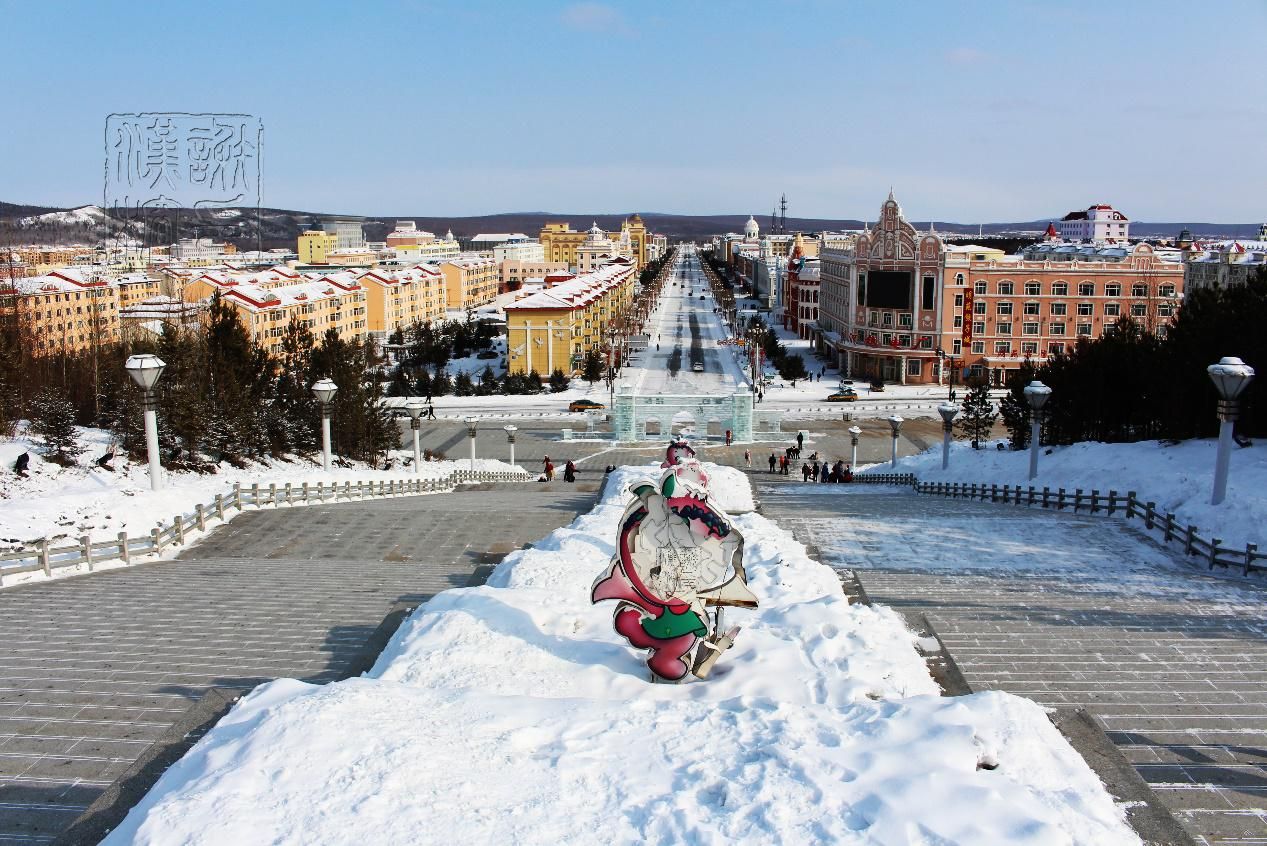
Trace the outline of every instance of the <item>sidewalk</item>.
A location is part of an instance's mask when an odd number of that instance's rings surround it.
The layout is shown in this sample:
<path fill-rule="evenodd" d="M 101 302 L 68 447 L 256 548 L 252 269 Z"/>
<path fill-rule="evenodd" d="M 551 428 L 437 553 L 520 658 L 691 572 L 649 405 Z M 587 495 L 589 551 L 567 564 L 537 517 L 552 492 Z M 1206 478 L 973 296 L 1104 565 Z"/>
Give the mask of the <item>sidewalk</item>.
<path fill-rule="evenodd" d="M 826 486 L 827 492 L 768 482 L 756 475 L 763 512 L 820 549 L 824 561 L 853 569 L 873 601 L 926 615 L 974 690 L 999 689 L 1031 698 L 1047 707 L 1085 707 L 1178 819 L 1201 842 L 1217 844 L 1267 843 L 1267 589 L 1259 582 L 1209 576 L 1121 524 L 1106 519 L 939 498 L 881 486 Z"/>

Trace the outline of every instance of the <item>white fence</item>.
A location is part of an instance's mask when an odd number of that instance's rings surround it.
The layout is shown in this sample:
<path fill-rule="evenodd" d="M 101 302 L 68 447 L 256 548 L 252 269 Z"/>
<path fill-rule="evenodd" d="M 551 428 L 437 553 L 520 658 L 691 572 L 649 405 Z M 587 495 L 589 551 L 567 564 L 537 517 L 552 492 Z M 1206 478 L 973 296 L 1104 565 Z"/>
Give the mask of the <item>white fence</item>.
<path fill-rule="evenodd" d="M 39 571 L 50 577 L 55 569 L 86 565 L 91 572 L 97 564 L 118 561 L 129 565 L 134 556 L 159 555 L 169 546 L 184 544 L 190 532 L 205 531 L 208 519 L 224 520 L 230 509 L 241 511 L 248 507 L 318 504 L 422 494 L 451 490 L 460 484 L 496 481 L 526 482 L 535 478 L 524 472 L 458 470 L 439 478 L 332 483 L 270 484 L 234 485 L 228 494 L 216 494 L 211 503 L 195 505 L 193 514 L 175 514 L 171 522 L 154 528 L 147 536 L 131 537 L 121 531 L 115 540 L 95 541 L 85 534 L 76 544 L 56 547 L 46 538 L 35 549 L 0 554 L 0 587 L 6 576 Z"/>

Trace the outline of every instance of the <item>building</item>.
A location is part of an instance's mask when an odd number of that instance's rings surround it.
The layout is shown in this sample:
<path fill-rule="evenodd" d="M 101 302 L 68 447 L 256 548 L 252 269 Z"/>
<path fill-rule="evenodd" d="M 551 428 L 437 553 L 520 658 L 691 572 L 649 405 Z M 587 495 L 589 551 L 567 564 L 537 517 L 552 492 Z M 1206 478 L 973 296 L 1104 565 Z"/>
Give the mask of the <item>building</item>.
<path fill-rule="evenodd" d="M 302 232 L 298 238 L 297 249 L 299 263 L 306 265 L 322 265 L 328 263 L 327 255 L 337 248 L 338 239 L 336 233 L 325 231 L 310 230 Z"/>
<path fill-rule="evenodd" d="M 592 273 L 604 264 L 620 256 L 619 248 L 595 222 L 587 232 L 585 239 L 576 249 L 576 257 L 575 266 L 580 274 Z"/>
<path fill-rule="evenodd" d="M 495 251 L 497 247 L 509 244 L 526 243 L 530 244 L 535 243 L 539 245 L 540 241 L 535 241 L 523 233 L 481 233 L 471 237 L 465 246 L 468 250 L 478 252 L 486 252 Z"/>
<path fill-rule="evenodd" d="M 820 259 L 803 256 L 803 244 L 799 235 L 788 260 L 784 279 L 783 308 L 783 326 L 805 340 L 811 339 L 813 328 L 817 323 L 820 291 Z"/>
<path fill-rule="evenodd" d="M 1220 289 L 1245 284 L 1250 277 L 1267 267 L 1267 238 L 1256 241 L 1227 241 L 1200 244 L 1192 242 L 1183 252 L 1185 275 L 1184 291 L 1189 292 L 1206 288 Z"/>
<path fill-rule="evenodd" d="M 389 248 L 397 248 L 405 246 L 419 246 L 436 241 L 434 233 L 417 229 L 415 221 L 410 220 L 397 221 L 394 230 L 385 237 L 385 246 Z"/>
<path fill-rule="evenodd" d="M 544 375 L 558 369 L 573 373 L 580 372 L 586 353 L 605 344 L 607 330 L 622 317 L 632 302 L 637 274 L 632 260 L 621 258 L 608 263 L 593 273 L 585 274 L 524 297 L 506 306 L 509 351 L 508 372 L 524 374 L 535 370 Z"/>
<path fill-rule="evenodd" d="M 356 278 L 366 292 L 367 330 L 373 337 L 384 338 L 396 330 L 418 323 L 443 322 L 446 312 L 446 287 L 444 274 L 435 266 L 423 263 L 409 268 L 391 270 L 379 268 L 363 273 Z"/>
<path fill-rule="evenodd" d="M 569 266 L 563 262 L 549 262 L 541 260 L 521 260 L 515 259 L 497 262 L 499 269 L 500 286 L 499 291 L 503 293 L 519 289 L 528 279 L 543 279 L 555 274 L 569 274 Z"/>
<path fill-rule="evenodd" d="M 1085 211 L 1073 211 L 1064 216 L 1056 226 L 1061 238 L 1068 241 L 1117 242 L 1125 243 L 1129 237 L 1129 220 L 1125 215 L 1106 204 L 1091 205 Z"/>
<path fill-rule="evenodd" d="M 192 331 L 198 329 L 205 321 L 208 310 L 207 302 L 191 303 L 166 295 L 157 295 L 126 307 L 121 307 L 119 311 L 120 335 L 123 341 L 151 340 L 162 335 L 168 327 L 178 330 Z"/>
<path fill-rule="evenodd" d="M 322 223 L 322 230 L 335 236 L 335 243 L 333 249 L 344 249 L 357 250 L 365 248 L 366 244 L 362 225 L 359 221 L 349 220 L 331 220 Z"/>
<path fill-rule="evenodd" d="M 36 356 L 83 351 L 119 341 L 118 287 L 107 277 L 75 268 L 62 268 L 41 276 L 20 278 L 0 277 L 0 313 L 12 311 L 30 352 Z"/>
<path fill-rule="evenodd" d="M 491 247 L 491 255 L 496 262 L 510 261 L 541 262 L 546 261 L 546 253 L 544 245 L 538 241 L 531 240 L 524 236 L 516 236 Z M 477 238 L 494 236 L 476 236 Z"/>
<path fill-rule="evenodd" d="M 235 310 L 254 341 L 276 356 L 280 354 L 283 340 L 291 320 L 298 320 L 306 324 L 317 342 L 332 328 L 342 339 L 350 341 L 363 339 L 367 331 L 367 314 L 366 291 L 350 274 L 337 273 L 294 284 L 268 288 L 250 284 L 235 285 L 222 292 L 222 301 Z"/>
<path fill-rule="evenodd" d="M 116 278 L 115 282 L 118 292 L 118 306 L 121 312 L 141 302 L 165 294 L 162 277 L 157 274 L 152 275 L 137 272 L 125 274 Z"/>
<path fill-rule="evenodd" d="M 577 267 L 577 249 L 585 240 L 587 233 L 574 231 L 567 222 L 546 222 L 539 236 L 539 240 L 544 249 L 544 260 L 555 262 L 562 262 L 571 267 Z"/>
<path fill-rule="evenodd" d="M 1037 362 L 1068 349 L 1079 338 L 1095 338 L 1111 330 L 1119 318 L 1128 317 L 1161 336 L 1175 315 L 1184 284 L 1183 265 L 1158 256 L 1150 245 L 1099 247 L 1048 242 L 1033 246 L 1025 254 L 1008 256 L 1000 250 L 975 245 L 947 246 L 935 232 L 919 233 L 905 219 L 891 193 L 875 226 L 857 238 L 854 250 L 825 250 L 821 257 L 821 294 L 816 339 L 820 349 L 834 354 L 844 374 L 905 383 L 946 383 L 950 367 L 1000 383 L 1027 358 Z"/>
<path fill-rule="evenodd" d="M 474 254 L 463 254 L 457 258 L 446 260 L 438 264 L 445 280 L 447 308 L 452 311 L 468 311 L 493 302 L 499 290 L 500 274 L 498 265 L 493 259 Z"/>

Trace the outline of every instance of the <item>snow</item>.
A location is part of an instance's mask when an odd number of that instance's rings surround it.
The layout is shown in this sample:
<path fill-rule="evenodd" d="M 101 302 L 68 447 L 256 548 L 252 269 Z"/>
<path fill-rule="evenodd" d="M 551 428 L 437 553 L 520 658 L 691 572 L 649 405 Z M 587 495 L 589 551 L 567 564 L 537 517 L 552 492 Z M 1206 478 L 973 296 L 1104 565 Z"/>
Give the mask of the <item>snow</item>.
<path fill-rule="evenodd" d="M 217 493 L 228 494 L 234 484 L 294 484 L 415 479 L 413 468 L 402 466 L 406 455 L 412 460 L 412 450 L 393 450 L 393 470 L 377 470 L 355 461 L 350 468 L 333 467 L 330 473 L 323 472 L 318 459 L 251 463 L 243 470 L 222 462 L 213 474 L 165 471 L 165 488 L 151 491 L 147 463 L 131 461 L 121 454 L 113 463 L 113 472 L 94 466 L 95 459 L 107 452 L 112 440 L 111 432 L 79 428 L 81 445 L 86 448 L 75 467 L 65 468 L 43 459 L 43 448 L 24 435 L 0 442 L 0 542 L 0 552 L 29 549 L 45 536 L 56 545 L 88 535 L 95 541 L 114 540 L 121 531 L 141 537 L 161 523 L 170 523 L 176 513 L 192 514 L 197 503 L 209 504 Z M 438 478 L 470 466 L 468 460 L 423 462 L 420 478 Z M 476 459 L 476 470 L 511 472 L 514 468 L 498 460 Z M 27 478 L 18 477 L 11 469 L 20 454 L 31 455 Z M 5 577 L 6 586 L 25 579 L 44 578 L 42 572 Z"/>
<path fill-rule="evenodd" d="M 734 518 L 747 540 L 746 566 L 761 608 L 727 616 L 743 630 L 708 682 L 651 684 L 641 660 L 611 629 L 611 608 L 589 604 L 589 585 L 608 563 L 629 484 L 653 469 L 626 467 L 611 473 L 596 509 L 501 562 L 485 586 L 445 591 L 403 624 L 372 670 L 363 677 L 320 687 L 283 679 L 256 688 L 163 777 L 104 843 L 518 843 L 1022 843 L 1138 843 L 1110 798 L 1036 704 L 993 691 L 954 699 L 940 697 L 900 618 L 888 608 L 847 604 L 834 571 L 813 561 L 790 535 L 757 513 Z"/>
<path fill-rule="evenodd" d="M 100 208 L 93 205 L 89 205 L 71 210 L 52 212 L 20 219 L 19 226 L 30 226 L 40 223 L 63 224 L 99 224 L 109 219 L 108 215 Z"/>
<path fill-rule="evenodd" d="M 973 450 L 968 442 L 952 441 L 949 469 L 941 471 L 941 444 L 916 455 L 899 459 L 895 473 L 913 473 L 922 481 L 1023 485 L 1056 489 L 1127 493 L 1134 490 L 1141 502 L 1153 501 L 1161 513 L 1174 513 L 1181 526 L 1196 525 L 1203 538 L 1219 537 L 1226 546 L 1237 547 L 1264 539 L 1261 527 L 1267 523 L 1267 447 L 1260 445 L 1232 450 L 1227 499 L 1219 506 L 1210 505 L 1217 440 L 1199 439 L 1172 444 L 1156 441 L 1120 444 L 1086 442 L 1067 446 L 1041 447 L 1037 479 L 1028 480 L 1029 451 L 998 451 L 992 441 L 981 450 Z M 888 463 L 872 466 L 878 472 L 890 472 Z"/>

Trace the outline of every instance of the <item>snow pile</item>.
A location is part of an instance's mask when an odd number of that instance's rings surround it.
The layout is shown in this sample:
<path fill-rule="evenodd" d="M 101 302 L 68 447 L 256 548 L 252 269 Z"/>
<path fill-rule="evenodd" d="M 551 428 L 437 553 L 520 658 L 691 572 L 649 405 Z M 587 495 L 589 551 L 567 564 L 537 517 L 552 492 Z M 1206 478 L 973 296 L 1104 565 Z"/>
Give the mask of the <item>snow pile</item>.
<path fill-rule="evenodd" d="M 165 472 L 165 489 L 152 492 L 146 462 L 132 462 L 121 454 L 113 463 L 114 472 L 96 466 L 94 460 L 107 452 L 113 436 L 107 431 L 80 428 L 80 444 L 86 448 L 77 466 L 68 468 L 43 460 L 41 447 L 24 436 L 0 441 L 0 552 L 30 548 L 45 536 L 53 542 L 76 541 L 86 533 L 95 541 L 113 540 L 121 530 L 132 536 L 143 536 L 160 523 L 170 523 L 176 513 L 191 514 L 198 503 L 209 504 L 217 493 L 227 494 L 235 482 L 243 485 L 276 483 L 280 486 L 340 482 L 405 480 L 415 478 L 413 466 L 405 467 L 402 460 L 413 451 L 395 450 L 392 454 L 396 461 L 392 470 L 376 470 L 355 461 L 350 468 L 335 467 L 326 474 L 318 462 L 299 458 L 292 462 L 253 463 L 241 470 L 223 462 L 215 473 Z M 467 460 L 423 462 L 420 478 L 438 478 L 470 466 Z M 502 461 L 476 460 L 476 470 L 509 472 L 515 469 Z M 25 451 L 31 457 L 26 479 L 13 473 L 14 462 Z"/>
<path fill-rule="evenodd" d="M 650 684 L 642 659 L 611 631 L 611 608 L 590 605 L 589 586 L 609 560 L 629 482 L 648 474 L 639 467 L 613 472 L 598 507 L 535 545 L 506 557 L 486 586 L 447 591 L 407 620 L 368 676 L 321 687 L 286 679 L 264 685 L 248 696 L 161 780 L 104 843 L 626 843 L 630 842 L 787 843 L 1138 843 L 1109 797 L 1035 704 L 997 691 L 956 699 L 940 698 L 899 617 L 886 608 L 847 605 L 834 571 L 811 560 L 787 533 L 756 513 L 735 519 L 747 541 L 747 568 L 762 608 L 730 613 L 729 621 L 744 628 L 707 683 Z"/>
<path fill-rule="evenodd" d="M 1267 447 L 1233 448 L 1227 498 L 1220 506 L 1210 506 L 1217 441 L 1213 440 L 1192 440 L 1174 444 L 1152 441 L 1124 444 L 1087 442 L 1061 447 L 1041 447 L 1038 477 L 1031 482 L 1028 478 L 1029 451 L 997 451 L 994 441 L 975 451 L 967 442 L 952 442 L 949 469 L 941 471 L 941 444 L 922 453 L 899 460 L 897 472 L 913 473 L 922 481 L 937 481 L 1062 488 L 1072 493 L 1075 489 L 1126 492 L 1135 490 L 1141 502 L 1154 501 L 1161 513 L 1174 513 L 1181 525 L 1195 524 L 1205 538 L 1220 537 L 1226 546 L 1241 547 L 1244 543 L 1264 541 L 1263 525 L 1267 524 Z M 877 472 L 888 472 L 888 464 L 873 466 Z"/>

